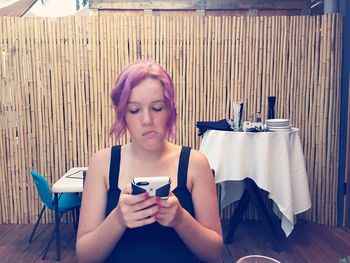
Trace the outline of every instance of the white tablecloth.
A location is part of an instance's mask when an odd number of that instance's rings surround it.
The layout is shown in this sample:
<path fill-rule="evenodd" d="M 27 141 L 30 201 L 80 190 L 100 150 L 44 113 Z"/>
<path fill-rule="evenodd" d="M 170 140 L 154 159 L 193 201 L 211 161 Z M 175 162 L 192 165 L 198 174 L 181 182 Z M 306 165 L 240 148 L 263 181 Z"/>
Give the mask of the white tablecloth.
<path fill-rule="evenodd" d="M 274 211 L 281 219 L 281 226 L 287 237 L 291 233 L 296 222 L 295 215 L 308 210 L 311 206 L 310 194 L 302 149 L 300 139 L 298 133 L 298 129 L 294 128 L 289 132 L 264 132 L 256 133 L 209 130 L 205 133 L 200 146 L 200 151 L 207 156 L 212 169 L 215 169 L 215 177 L 216 183 L 221 183 L 221 207 L 223 208 L 240 199 L 243 193 L 245 187 L 242 180 L 248 177 L 254 180 L 258 187 L 270 193 L 269 196 L 274 202 Z"/>

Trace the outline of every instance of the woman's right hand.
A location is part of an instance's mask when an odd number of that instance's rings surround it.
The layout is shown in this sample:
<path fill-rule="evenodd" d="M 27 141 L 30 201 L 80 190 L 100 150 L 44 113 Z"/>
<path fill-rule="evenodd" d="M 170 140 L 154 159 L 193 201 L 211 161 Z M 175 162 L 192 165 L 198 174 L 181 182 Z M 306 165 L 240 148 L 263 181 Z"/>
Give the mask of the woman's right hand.
<path fill-rule="evenodd" d="M 144 193 L 136 195 L 131 195 L 131 186 L 129 183 L 121 192 L 118 204 L 115 210 L 117 214 L 121 224 L 129 228 L 134 228 L 139 227 L 153 223 L 156 221 L 156 214 L 161 207 L 159 203 L 160 199 L 159 197 L 149 197 L 149 193 Z"/>

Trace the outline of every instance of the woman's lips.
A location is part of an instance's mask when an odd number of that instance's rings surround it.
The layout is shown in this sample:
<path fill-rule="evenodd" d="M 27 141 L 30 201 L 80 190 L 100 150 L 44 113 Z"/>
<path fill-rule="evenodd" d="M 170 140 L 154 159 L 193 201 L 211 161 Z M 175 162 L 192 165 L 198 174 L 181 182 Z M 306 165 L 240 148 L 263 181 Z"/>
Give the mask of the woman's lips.
<path fill-rule="evenodd" d="M 144 133 L 143 132 L 143 136 L 147 137 L 151 137 L 156 135 L 158 133 L 155 131 L 148 131 Z"/>

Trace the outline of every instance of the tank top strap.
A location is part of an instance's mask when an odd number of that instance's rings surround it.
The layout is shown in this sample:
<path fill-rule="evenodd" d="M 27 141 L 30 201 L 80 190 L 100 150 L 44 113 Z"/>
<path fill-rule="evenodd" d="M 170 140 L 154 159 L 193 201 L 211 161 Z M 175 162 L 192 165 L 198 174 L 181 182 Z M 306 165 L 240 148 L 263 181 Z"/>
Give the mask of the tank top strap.
<path fill-rule="evenodd" d="M 121 147 L 120 145 L 116 145 L 111 148 L 110 172 L 109 170 L 109 181 L 110 189 L 118 189 L 118 184 L 120 165 L 120 159 Z"/>
<path fill-rule="evenodd" d="M 188 167 L 189 159 L 191 148 L 186 146 L 183 146 L 181 150 L 179 161 L 178 172 L 178 186 L 182 186 L 186 187 L 187 179 Z"/>

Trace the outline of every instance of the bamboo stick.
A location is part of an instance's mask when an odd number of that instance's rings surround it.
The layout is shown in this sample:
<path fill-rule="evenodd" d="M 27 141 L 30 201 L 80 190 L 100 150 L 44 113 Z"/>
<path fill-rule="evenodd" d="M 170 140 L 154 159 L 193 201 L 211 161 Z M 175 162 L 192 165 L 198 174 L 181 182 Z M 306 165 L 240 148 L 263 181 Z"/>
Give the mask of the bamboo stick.
<path fill-rule="evenodd" d="M 342 46 L 342 38 L 343 20 L 340 14 L 336 14 L 336 28 L 335 32 L 336 36 L 335 49 L 336 65 L 334 69 L 335 73 L 334 83 L 335 91 L 335 102 L 334 106 L 335 110 L 335 116 L 340 116 L 340 102 L 341 84 L 340 86 L 341 80 L 341 68 L 342 62 L 341 57 L 343 47 Z M 334 152 L 334 156 L 332 164 L 333 164 L 333 171 L 331 170 L 333 177 L 332 185 L 338 185 L 338 168 L 337 164 L 339 163 L 339 134 L 335 131 L 339 131 L 340 125 L 340 119 L 336 117 L 333 118 L 334 122 L 334 127 L 332 132 Z M 335 209 L 336 205 L 337 197 L 337 189 L 333 188 L 332 203 L 333 210 L 332 217 L 333 219 L 331 223 L 332 225 L 336 224 L 337 216 L 337 210 Z M 349 135 L 346 140 L 349 141 Z"/>
<path fill-rule="evenodd" d="M 209 17 L 205 17 L 205 51 L 204 74 L 204 85 L 205 89 L 204 91 L 205 105 L 207 105 L 207 110 L 205 111 L 206 113 L 204 119 L 209 121 L 210 117 L 210 106 L 211 108 L 210 99 L 210 80 L 211 74 L 210 76 L 211 68 L 211 59 L 210 55 L 211 45 L 211 18 Z"/>
<path fill-rule="evenodd" d="M 282 56 L 282 72 L 281 77 L 282 81 L 281 92 L 281 96 L 278 98 L 277 105 L 280 105 L 280 115 L 276 115 L 282 117 L 287 116 L 286 111 L 286 97 L 288 96 L 285 96 L 286 90 L 288 88 L 287 83 L 287 79 L 285 75 L 286 70 L 287 72 L 288 66 L 288 53 L 289 31 L 289 25 L 290 21 L 291 20 L 286 17 L 284 17 L 283 22 L 282 29 L 284 33 L 283 37 Z M 276 114 L 278 114 L 278 107 L 277 110 Z"/>
<path fill-rule="evenodd" d="M 193 28 L 194 26 L 193 16 L 191 16 L 188 20 L 187 51 L 188 57 L 189 57 L 187 70 L 188 80 L 187 91 L 186 110 L 186 131 L 184 132 L 188 133 L 185 135 L 186 139 L 186 145 L 192 145 L 192 141 L 191 138 L 189 138 L 188 134 L 192 132 L 192 128 L 190 124 L 193 118 L 193 106 L 192 108 L 193 100 L 193 92 L 194 88 L 193 81 L 194 76 L 193 75 L 194 61 L 193 63 L 194 58 L 193 54 L 194 34 Z"/>
<path fill-rule="evenodd" d="M 52 24 L 53 29 L 54 45 L 53 56 L 55 63 L 52 64 L 54 65 L 53 72 L 53 88 L 56 95 L 56 112 L 57 116 L 56 118 L 57 136 L 55 144 L 55 159 L 56 167 L 55 173 L 60 174 L 64 173 L 66 168 L 65 164 L 61 160 L 65 160 L 65 151 L 66 147 L 65 142 L 64 115 L 64 106 L 62 94 L 60 87 L 62 87 L 63 83 L 62 73 L 63 63 L 63 56 L 62 58 L 64 41 L 63 41 L 61 33 L 62 32 L 61 23 L 57 23 L 57 21 L 52 21 L 53 25 Z"/>
<path fill-rule="evenodd" d="M 19 50 L 17 39 L 16 32 L 17 31 L 13 30 L 11 36 L 13 43 L 13 53 L 14 62 L 13 60 L 14 66 L 12 71 L 12 75 L 13 83 L 12 90 L 10 98 L 11 104 L 11 113 L 9 117 L 9 134 L 8 132 L 10 146 L 12 146 L 10 150 L 10 163 L 9 167 L 10 175 L 10 187 L 11 191 L 10 194 L 12 201 L 13 199 L 12 208 L 13 208 L 11 217 L 14 222 L 18 222 L 18 215 L 17 211 L 19 210 L 18 191 L 17 187 L 18 183 L 16 168 L 15 164 L 17 163 L 16 140 L 16 109 L 16 88 L 18 84 L 19 72 L 18 73 L 19 67 L 19 61 L 18 48 Z M 17 25 L 16 20 L 12 17 L 10 22 L 12 27 L 16 29 Z"/>
<path fill-rule="evenodd" d="M 317 148 L 315 164 L 316 167 L 317 187 L 320 191 L 320 193 L 317 197 L 317 200 L 320 205 L 321 210 L 318 210 L 317 217 L 321 219 L 322 222 L 324 222 L 324 216 L 323 212 L 324 206 L 324 198 L 323 187 L 324 189 L 322 170 L 322 137 L 323 139 L 322 132 L 322 119 L 321 110 L 317 111 L 316 125 L 316 129 L 320 131 L 316 137 L 316 148 Z M 325 24 L 325 19 L 326 18 L 322 17 L 321 24 L 320 55 L 320 72 L 318 82 L 318 90 L 319 90 L 317 98 L 317 108 L 322 109 L 323 104 L 324 92 L 322 92 L 322 88 L 324 88 L 325 62 L 324 56 L 325 40 L 325 34 L 324 30 Z"/>
<path fill-rule="evenodd" d="M 229 108 L 230 101 L 229 96 L 229 90 L 227 78 L 229 68 L 229 62 L 228 62 L 230 51 L 229 35 L 228 35 L 230 30 L 229 25 L 229 17 L 224 17 L 222 18 L 223 22 L 223 29 L 224 27 L 223 36 L 223 64 L 222 85 L 222 90 L 223 88 L 222 97 L 223 101 L 222 102 L 223 111 L 222 114 L 222 118 L 228 119 L 230 115 Z"/>
<path fill-rule="evenodd" d="M 266 94 L 266 89 L 268 89 L 268 71 L 267 71 L 269 67 L 268 58 L 268 51 L 269 53 L 268 46 L 268 18 L 264 18 L 263 28 L 263 32 L 262 43 L 263 41 L 262 52 L 262 78 L 261 97 L 262 98 L 264 98 Z M 253 105 L 257 108 L 255 108 L 255 112 L 260 110 L 257 107 L 257 105 Z"/>
<path fill-rule="evenodd" d="M 200 35 L 199 24 L 199 18 L 200 17 L 197 16 L 193 17 L 193 41 L 192 45 L 193 61 L 193 74 L 192 81 L 193 85 L 192 100 L 192 105 L 193 109 L 192 118 L 189 124 L 191 128 L 191 130 L 188 136 L 191 138 L 191 145 L 196 145 L 196 141 L 197 141 L 195 122 L 199 119 L 199 111 L 200 95 L 199 97 L 200 92 L 200 88 L 199 84 L 200 82 L 199 77 L 200 75 L 199 70 L 200 70 L 198 66 L 199 64 L 200 57 L 199 56 L 200 46 L 199 33 Z"/>
<path fill-rule="evenodd" d="M 252 33 L 253 49 L 252 48 L 253 59 L 251 63 L 253 63 L 252 79 L 253 91 L 253 97 L 247 102 L 248 106 L 246 113 L 246 119 L 248 119 L 249 114 L 257 111 L 261 104 L 262 100 L 262 72 L 263 68 L 262 67 L 263 39 L 263 17 L 253 17 L 253 29 Z"/>
<path fill-rule="evenodd" d="M 312 128 L 311 130 L 312 112 L 313 86 L 313 80 L 314 70 L 313 70 L 315 38 L 314 30 L 315 20 L 314 18 L 309 18 L 309 20 L 307 28 L 309 29 L 308 36 L 309 40 L 308 45 L 308 51 L 307 66 L 308 64 L 307 73 L 307 80 L 306 103 L 305 107 L 307 116 L 306 117 L 304 137 L 304 145 L 305 143 L 304 151 L 306 166 L 307 173 L 309 177 L 309 185 L 311 189 L 310 178 L 310 170 L 311 168 L 309 164 L 311 163 L 311 155 L 312 147 L 311 140 L 312 140 L 311 136 Z M 312 192 L 312 189 L 309 190 Z M 307 218 L 310 220 L 310 217 Z"/>
<path fill-rule="evenodd" d="M 36 169 L 37 165 L 35 159 L 35 153 L 34 149 L 35 143 L 35 138 L 32 137 L 35 133 L 35 124 L 31 120 L 35 119 L 33 115 L 34 111 L 33 110 L 33 106 L 34 88 L 36 85 L 36 68 L 35 63 L 31 63 L 32 68 L 31 69 L 32 80 L 27 98 L 28 101 L 26 110 L 28 115 L 27 120 L 27 126 L 28 156 L 28 169 Z M 35 199 L 36 191 L 34 187 L 33 181 L 28 170 L 28 175 L 30 178 L 29 182 L 30 196 L 31 197 L 30 202 L 30 211 L 32 211 L 31 217 L 29 222 L 35 221 L 33 217 L 36 211 L 38 211 L 37 206 L 38 202 L 36 197 Z M 30 43 L 30 59 L 35 62 L 36 54 L 36 50 L 34 41 L 35 37 L 34 29 L 35 25 L 34 19 L 31 19 L 29 23 L 26 24 L 29 25 L 28 39 L 29 37 L 31 41 L 27 41 Z M 31 100 L 29 102 L 29 95 L 31 96 Z"/>
<path fill-rule="evenodd" d="M 315 145 L 315 151 L 312 151 L 312 159 L 314 163 L 313 175 L 314 175 L 313 179 L 314 189 L 317 189 L 318 183 L 317 176 L 317 167 L 318 163 L 316 163 L 316 154 L 318 150 L 318 140 L 316 130 L 318 131 L 319 130 L 319 126 L 318 124 L 316 111 L 317 105 L 317 101 L 319 90 L 319 81 L 318 81 L 320 73 L 320 53 L 316 52 L 315 60 L 317 63 L 316 73 L 314 77 L 315 89 L 313 104 L 314 105 L 313 110 L 313 126 L 312 124 L 313 130 L 313 145 Z M 321 30 L 319 30 L 316 35 L 316 50 L 320 50 L 321 36 Z M 317 28 L 321 28 L 321 18 L 317 16 Z M 317 211 L 315 208 L 314 212 L 313 217 L 317 219 Z M 317 204 L 317 197 L 315 192 L 314 203 L 315 204 Z"/>
<path fill-rule="evenodd" d="M 249 21 L 250 21 L 249 17 L 244 17 L 243 20 L 244 21 L 243 25 L 242 40 L 243 40 L 242 45 L 242 68 L 241 83 L 242 83 L 241 90 L 242 88 L 241 96 L 237 99 L 240 101 L 245 101 L 249 96 L 249 88 L 248 84 L 249 72 L 249 66 L 250 62 L 249 61 L 250 55 L 248 54 L 249 52 Z"/>
<path fill-rule="evenodd" d="M 275 95 L 277 100 L 280 96 L 279 91 L 280 93 L 281 85 L 281 53 L 282 33 L 281 29 L 282 29 L 281 23 L 282 19 L 282 17 L 278 16 L 279 17 L 274 17 L 274 24 L 273 22 L 274 30 L 274 37 L 273 35 L 274 43 L 274 48 L 273 48 L 275 55 L 274 54 L 273 65 L 273 71 L 272 78 L 273 76 L 274 93 L 270 95 Z M 264 110 L 264 115 L 267 120 L 268 112 L 268 98 L 264 98 L 265 103 Z M 278 107 L 275 103 L 275 109 L 278 109 Z"/>
<path fill-rule="evenodd" d="M 76 62 L 75 73 L 76 93 L 77 95 L 75 99 L 76 107 L 76 131 L 77 129 L 76 135 L 76 139 L 77 151 L 76 155 L 77 161 L 76 165 L 80 165 L 80 162 L 83 162 L 84 158 L 84 154 L 83 147 L 84 143 L 82 131 L 83 127 L 82 121 L 83 123 L 84 118 L 82 114 L 83 94 L 83 70 L 84 64 L 82 60 L 82 49 L 84 40 L 82 34 L 82 18 L 77 16 L 74 20 L 75 24 L 74 29 L 76 33 L 73 35 L 74 39 L 74 45 L 76 52 Z"/>
<path fill-rule="evenodd" d="M 182 123 L 183 119 L 182 102 L 183 104 L 184 94 L 184 72 L 183 68 L 184 68 L 185 48 L 184 49 L 185 41 L 184 35 L 185 29 L 185 25 L 183 20 L 180 21 L 179 17 L 177 22 L 178 26 L 178 30 L 180 39 L 180 65 L 180 69 L 179 73 L 180 73 L 179 79 L 179 83 L 178 104 L 179 116 L 178 120 Z M 179 125 L 180 127 L 179 132 L 179 136 L 178 140 L 182 142 L 183 142 L 183 126 Z"/>
<path fill-rule="evenodd" d="M 242 17 L 238 17 L 240 18 L 237 18 L 237 22 L 236 31 L 237 29 L 236 38 L 236 56 L 235 61 L 236 59 L 235 66 L 235 90 L 236 90 L 235 94 L 234 101 L 236 101 L 240 98 L 241 94 L 241 78 L 242 64 L 241 60 L 242 60 L 241 56 L 242 52 Z"/>
<path fill-rule="evenodd" d="M 249 60 L 248 67 L 248 82 L 247 89 L 250 90 L 249 96 L 243 100 L 244 104 L 246 105 L 248 101 L 253 103 L 255 106 L 259 101 L 259 105 L 261 101 L 261 98 L 258 93 L 258 87 L 259 86 L 255 85 L 257 74 L 255 66 L 256 66 L 256 44 L 255 40 L 256 24 L 256 17 L 248 17 L 249 21 L 249 28 L 248 35 L 249 41 L 248 50 L 248 56 Z"/>
<path fill-rule="evenodd" d="M 113 60 L 111 59 L 111 55 L 114 54 L 114 49 L 112 43 L 113 36 L 111 32 L 110 26 L 112 21 L 111 17 L 106 17 L 104 33 L 106 36 L 106 50 L 104 50 L 106 59 L 105 64 L 106 70 L 104 80 L 103 89 L 101 92 L 102 108 L 102 120 L 101 118 L 102 132 L 101 137 L 102 143 L 99 149 L 102 149 L 111 146 L 109 143 L 109 128 L 111 124 L 109 122 L 109 116 L 110 112 L 109 101 L 110 88 L 112 84 L 111 76 L 113 71 L 112 70 L 112 66 Z M 132 51 L 133 60 L 136 61 L 136 52 L 137 47 L 136 38 L 135 24 L 135 20 L 131 17 L 131 30 L 133 38 L 131 46 L 132 46 Z"/>
<path fill-rule="evenodd" d="M 24 107 L 23 111 L 24 117 L 23 129 L 23 133 L 21 137 L 22 141 L 22 146 L 24 146 L 22 153 L 25 157 L 24 167 L 22 167 L 22 171 L 24 183 L 26 189 L 25 197 L 27 203 L 24 207 L 25 222 L 32 222 L 33 217 L 31 211 L 34 211 L 33 200 L 26 197 L 31 197 L 34 195 L 33 186 L 30 174 L 31 162 L 32 158 L 31 143 L 30 129 L 31 131 L 30 110 L 30 105 L 29 96 L 34 93 L 32 89 L 33 85 L 33 64 L 30 62 L 33 60 L 32 53 L 32 27 L 33 29 L 32 23 L 33 19 L 28 18 L 30 19 L 26 19 L 25 26 L 25 38 L 27 39 L 26 50 L 27 68 L 28 79 L 26 83 L 26 86 L 23 105 Z"/>
<path fill-rule="evenodd" d="M 233 118 L 232 102 L 234 97 L 234 59 L 235 41 L 233 37 L 233 33 L 235 29 L 235 21 L 236 21 L 233 17 L 229 16 L 228 19 L 228 28 L 227 37 L 228 45 L 227 72 L 227 84 L 228 92 L 227 97 L 228 95 L 227 106 L 227 118 L 229 119 Z M 247 107 L 247 104 L 244 106 Z"/>
<path fill-rule="evenodd" d="M 220 63 L 219 59 L 220 54 L 219 53 L 219 30 L 220 26 L 219 24 L 218 17 L 214 17 L 214 33 L 213 31 L 214 39 L 214 58 L 213 56 L 214 63 L 214 67 L 212 71 L 213 72 L 212 81 L 212 87 L 213 91 L 212 92 L 213 96 L 212 101 L 213 99 L 213 119 L 216 120 L 220 117 L 218 115 L 219 109 L 219 103 L 217 87 L 216 83 L 220 82 L 218 81 L 220 71 L 219 68 L 219 63 Z"/>
<path fill-rule="evenodd" d="M 222 107 L 223 103 L 223 95 L 221 91 L 223 87 L 222 80 L 222 63 L 223 65 L 222 58 L 222 49 L 223 51 L 222 44 L 222 38 L 223 26 L 221 17 L 216 17 L 217 19 L 216 27 L 217 39 L 217 58 L 216 73 L 216 77 L 217 79 L 215 87 L 216 93 L 216 103 L 217 105 L 216 110 L 217 117 L 215 118 L 220 119 L 225 118 L 225 116 L 223 116 L 224 110 Z"/>
<path fill-rule="evenodd" d="M 325 67 L 325 81 L 324 83 L 325 87 L 323 104 L 322 111 L 322 129 L 324 129 L 322 133 L 323 134 L 322 141 L 322 174 L 324 177 L 324 184 L 322 189 L 324 196 L 324 214 L 325 222 L 329 224 L 329 219 L 328 200 L 328 196 L 327 187 L 326 187 L 329 183 L 329 176 L 326 176 L 327 169 L 328 164 L 327 160 L 329 157 L 329 153 L 327 145 L 327 141 L 328 137 L 326 132 L 327 128 L 327 119 L 329 103 L 330 103 L 329 99 L 330 91 L 329 82 L 330 64 L 329 66 L 330 58 L 330 49 L 329 51 L 330 43 L 330 19 L 329 21 L 330 16 L 327 15 L 325 23 L 325 58 L 326 62 Z"/>

